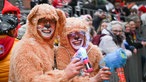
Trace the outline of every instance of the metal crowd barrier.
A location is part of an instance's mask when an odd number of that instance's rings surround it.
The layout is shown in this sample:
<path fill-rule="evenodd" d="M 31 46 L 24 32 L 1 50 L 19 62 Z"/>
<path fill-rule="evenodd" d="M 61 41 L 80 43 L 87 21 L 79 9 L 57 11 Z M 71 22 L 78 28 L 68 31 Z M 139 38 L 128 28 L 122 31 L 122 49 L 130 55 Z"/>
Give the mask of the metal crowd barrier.
<path fill-rule="evenodd" d="M 81 15 L 90 14 L 93 18 L 94 16 L 94 12 L 95 14 L 96 10 L 85 8 L 81 8 L 75 7 L 75 14 L 79 16 Z"/>
<path fill-rule="evenodd" d="M 140 49 L 138 52 L 138 54 L 133 54 L 132 57 L 130 57 L 127 61 L 127 63 L 125 69 L 125 73 L 127 80 L 127 82 L 142 82 L 142 74 L 141 61 L 141 55 L 145 53 L 142 52 L 143 49 Z"/>

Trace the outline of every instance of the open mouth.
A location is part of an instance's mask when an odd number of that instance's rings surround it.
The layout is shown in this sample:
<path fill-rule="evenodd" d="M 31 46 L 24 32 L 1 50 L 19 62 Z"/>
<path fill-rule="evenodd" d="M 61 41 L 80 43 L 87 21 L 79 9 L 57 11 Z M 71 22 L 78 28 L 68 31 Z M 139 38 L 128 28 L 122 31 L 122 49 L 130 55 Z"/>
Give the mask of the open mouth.
<path fill-rule="evenodd" d="M 82 41 L 85 41 L 81 39 L 79 40 L 72 40 L 71 43 L 72 47 L 77 50 L 78 49 L 81 47 L 82 47 L 84 42 Z"/>
<path fill-rule="evenodd" d="M 42 32 L 47 34 L 51 34 L 52 30 L 42 30 Z"/>
<path fill-rule="evenodd" d="M 74 40 L 76 41 L 72 41 L 72 45 L 73 44 L 77 46 L 82 44 L 82 40 Z"/>

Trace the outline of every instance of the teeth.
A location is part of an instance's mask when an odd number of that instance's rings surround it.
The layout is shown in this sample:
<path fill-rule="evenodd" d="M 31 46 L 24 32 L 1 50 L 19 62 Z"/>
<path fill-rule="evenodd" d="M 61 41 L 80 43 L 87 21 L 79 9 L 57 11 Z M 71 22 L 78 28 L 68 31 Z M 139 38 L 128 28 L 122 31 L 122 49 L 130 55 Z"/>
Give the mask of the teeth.
<path fill-rule="evenodd" d="M 44 33 L 51 33 L 51 31 L 49 30 L 43 30 Z"/>
<path fill-rule="evenodd" d="M 76 41 L 73 43 L 80 43 L 82 41 Z"/>
<path fill-rule="evenodd" d="M 81 43 L 81 41 L 76 41 L 72 42 L 74 45 L 80 45 Z"/>

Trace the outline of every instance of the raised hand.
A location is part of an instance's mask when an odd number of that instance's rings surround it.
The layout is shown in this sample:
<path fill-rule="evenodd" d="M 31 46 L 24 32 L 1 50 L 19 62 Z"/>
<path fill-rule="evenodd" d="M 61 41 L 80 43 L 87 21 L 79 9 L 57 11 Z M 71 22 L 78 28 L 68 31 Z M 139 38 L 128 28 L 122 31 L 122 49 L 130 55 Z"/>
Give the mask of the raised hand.
<path fill-rule="evenodd" d="M 81 62 L 79 58 L 73 58 L 69 65 L 64 69 L 66 70 L 64 70 L 66 75 L 68 79 L 70 79 L 79 74 L 81 69 L 85 68 L 84 67 L 84 65 L 82 61 Z"/>
<path fill-rule="evenodd" d="M 90 77 L 90 82 L 103 82 L 105 80 L 109 80 L 111 75 L 110 69 L 108 67 L 104 67 L 100 69 L 96 76 L 95 76 L 91 78 Z"/>

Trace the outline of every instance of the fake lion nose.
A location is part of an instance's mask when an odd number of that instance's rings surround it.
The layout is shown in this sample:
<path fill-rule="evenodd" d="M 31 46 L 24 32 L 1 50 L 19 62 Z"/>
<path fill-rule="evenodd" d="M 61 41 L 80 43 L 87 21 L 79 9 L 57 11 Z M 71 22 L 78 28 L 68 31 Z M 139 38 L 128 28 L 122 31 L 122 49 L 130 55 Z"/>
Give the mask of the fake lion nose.
<path fill-rule="evenodd" d="M 46 24 L 45 26 L 44 24 L 44 27 L 49 28 L 51 27 L 50 24 Z"/>
<path fill-rule="evenodd" d="M 73 39 L 77 40 L 81 37 L 77 36 L 74 36 L 76 37 Z"/>

